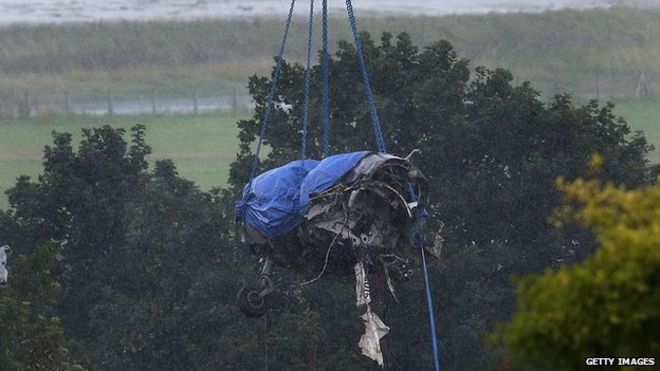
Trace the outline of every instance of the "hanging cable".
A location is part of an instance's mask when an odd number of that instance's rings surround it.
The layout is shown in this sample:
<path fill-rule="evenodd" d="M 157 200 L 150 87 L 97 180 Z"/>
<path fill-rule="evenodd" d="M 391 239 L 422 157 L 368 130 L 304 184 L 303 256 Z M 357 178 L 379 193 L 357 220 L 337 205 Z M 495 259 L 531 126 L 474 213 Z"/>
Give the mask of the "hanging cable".
<path fill-rule="evenodd" d="M 286 48 L 286 44 L 292 20 L 295 4 L 295 0 L 292 0 L 281 42 L 277 58 L 276 65 L 272 80 L 269 94 L 267 98 L 266 111 L 262 123 L 259 135 L 259 138 L 250 174 L 250 192 L 252 188 L 252 182 L 256 174 L 257 166 L 259 162 L 259 156 L 262 144 L 268 125 L 272 109 L 274 98 L 277 92 L 277 85 L 281 72 L 283 56 Z"/>
<path fill-rule="evenodd" d="M 323 110 L 322 114 L 323 134 L 323 158 L 328 157 L 330 152 L 329 143 L 330 122 L 329 121 L 329 63 L 328 40 L 328 15 L 327 0 L 323 0 L 322 5 L 323 9 L 322 18 L 322 80 L 323 78 L 322 87 L 322 92 Z"/>
<path fill-rule="evenodd" d="M 425 254 L 425 247 L 421 246 L 420 250 L 421 250 L 422 259 L 424 276 L 425 286 L 425 290 L 429 315 L 429 324 L 431 329 L 432 345 L 434 360 L 435 371 L 440 371 L 439 359 L 439 355 L 436 330 L 436 324 L 431 291 L 429 278 L 428 271 L 426 263 Z"/>
<path fill-rule="evenodd" d="M 436 329 L 436 321 L 433 306 L 432 294 L 425 255 L 425 247 L 428 242 L 428 238 L 424 231 L 427 223 L 428 213 L 426 209 L 423 208 L 417 211 L 417 219 L 414 226 L 411 235 L 410 243 L 421 250 L 423 274 L 424 272 L 425 291 L 427 302 L 430 330 L 431 328 L 432 345 L 434 360 L 435 371 L 440 371 L 439 354 Z M 409 196 L 413 202 L 418 201 L 418 195 L 409 181 L 407 185 Z"/>
<path fill-rule="evenodd" d="M 269 371 L 269 363 L 268 344 L 268 335 L 269 331 L 268 326 L 268 311 L 267 309 L 264 315 L 264 371 Z"/>
<path fill-rule="evenodd" d="M 346 0 L 347 10 L 356 49 L 356 53 L 358 58 L 368 103 L 368 107 L 371 117 L 374 133 L 376 139 L 378 151 L 385 153 L 387 152 L 383 135 L 376 108 L 375 102 L 370 84 L 365 60 L 363 52 L 359 33 L 351 2 L 351 0 Z"/>
<path fill-rule="evenodd" d="M 310 8 L 308 29 L 307 48 L 307 53 L 304 89 L 303 126 L 301 153 L 301 159 L 306 159 L 307 137 L 308 132 L 309 110 L 310 91 L 311 73 L 311 59 L 313 39 L 313 29 L 314 7 L 314 0 L 310 0 Z"/>

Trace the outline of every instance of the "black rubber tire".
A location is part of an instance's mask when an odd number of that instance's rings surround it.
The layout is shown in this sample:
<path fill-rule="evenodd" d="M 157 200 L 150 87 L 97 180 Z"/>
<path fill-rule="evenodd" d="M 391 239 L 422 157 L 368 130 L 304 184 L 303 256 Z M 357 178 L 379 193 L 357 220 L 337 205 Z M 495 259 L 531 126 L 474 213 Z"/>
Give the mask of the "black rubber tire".
<path fill-rule="evenodd" d="M 264 290 L 254 286 L 248 285 L 240 289 L 237 295 L 237 304 L 241 312 L 248 317 L 254 318 L 258 318 L 264 315 L 266 312 L 268 305 L 266 297 L 258 298 L 258 295 Z"/>

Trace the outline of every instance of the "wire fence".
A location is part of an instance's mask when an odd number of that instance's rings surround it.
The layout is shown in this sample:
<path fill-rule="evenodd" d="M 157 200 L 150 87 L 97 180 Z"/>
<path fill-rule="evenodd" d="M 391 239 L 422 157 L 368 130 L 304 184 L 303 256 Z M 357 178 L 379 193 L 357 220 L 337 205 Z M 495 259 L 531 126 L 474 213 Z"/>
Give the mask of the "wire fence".
<path fill-rule="evenodd" d="M 603 73 L 598 71 L 578 72 L 556 72 L 548 71 L 548 75 L 540 76 L 534 76 L 529 78 L 532 82 L 532 87 L 538 90 L 547 97 L 562 93 L 569 93 L 577 98 L 586 99 L 613 100 L 620 99 L 651 98 L 660 96 L 660 74 L 641 71 L 637 72 Z M 524 74 L 514 75 L 516 85 L 527 79 Z"/>
<path fill-rule="evenodd" d="M 104 99 L 72 99 L 73 94 L 66 91 L 44 95 L 27 91 L 0 100 L 0 119 L 25 119 L 33 117 L 45 117 L 68 114 L 75 114 L 95 116 L 134 115 L 151 114 L 155 115 L 170 114 L 186 114 L 193 115 L 221 110 L 233 112 L 241 112 L 255 107 L 250 95 L 239 94 L 235 91 L 231 94 L 219 94 L 212 96 L 201 96 L 197 91 L 193 91 L 186 95 L 178 94 L 174 96 L 160 93 L 156 88 L 147 94 L 139 95 L 132 98 L 125 98 L 109 89 L 108 88 Z"/>
<path fill-rule="evenodd" d="M 240 112 L 252 109 L 254 105 L 252 98 L 243 90 L 223 90 L 215 94 L 208 94 L 207 90 L 202 97 L 196 89 L 186 93 L 171 94 L 172 90 L 151 89 L 140 94 L 120 92 L 115 92 L 111 89 L 106 89 L 105 94 L 97 95 L 92 99 L 85 99 L 80 92 L 56 91 L 45 94 L 38 91 L 29 91 L 0 94 L 0 119 L 24 119 L 34 117 L 46 117 L 67 114 L 77 114 L 95 116 L 161 114 L 188 114 L 192 115 L 221 110 L 225 111 Z M 560 93 L 571 93 L 576 99 L 587 100 L 593 99 L 606 100 L 659 98 L 660 94 L 660 74 L 642 71 L 634 73 L 627 72 L 618 74 L 591 72 L 575 73 L 566 72 L 530 77 L 532 87 L 540 91 L 542 95 L 547 98 Z M 525 74 L 514 74 L 513 85 L 518 85 L 527 79 Z"/>

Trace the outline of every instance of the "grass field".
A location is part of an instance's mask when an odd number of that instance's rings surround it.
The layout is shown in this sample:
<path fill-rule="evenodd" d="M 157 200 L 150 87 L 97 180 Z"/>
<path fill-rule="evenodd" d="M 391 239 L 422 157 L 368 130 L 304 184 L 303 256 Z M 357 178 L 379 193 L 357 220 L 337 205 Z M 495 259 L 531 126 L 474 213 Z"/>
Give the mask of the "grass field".
<path fill-rule="evenodd" d="M 0 122 L 0 189 L 5 190 L 13 185 L 19 175 L 37 176 L 41 171 L 43 145 L 51 143 L 51 134 L 52 130 L 69 132 L 79 139 L 81 128 L 96 127 L 107 124 L 117 127 L 128 128 L 138 123 L 144 123 L 147 127 L 147 141 L 153 148 L 151 159 L 169 158 L 174 160 L 181 175 L 196 182 L 202 189 L 207 190 L 214 186 L 223 186 L 226 182 L 229 164 L 234 160 L 238 147 L 236 137 L 238 130 L 235 123 L 241 116 L 221 112 L 215 114 L 154 116 L 150 115 L 138 116 L 93 117 L 79 116 L 34 119 L 26 121 L 8 121 Z M 660 101 L 652 100 L 628 100 L 619 102 L 615 109 L 615 115 L 625 117 L 634 130 L 643 130 L 649 140 L 657 149 L 649 156 L 652 163 L 660 163 Z M 5 196 L 0 197 L 0 207 L 7 207 Z"/>
<path fill-rule="evenodd" d="M 647 100 L 627 100 L 618 102 L 615 111 L 615 115 L 624 117 L 633 130 L 640 130 L 644 132 L 650 144 L 654 145 L 655 149 L 649 156 L 651 163 L 660 164 L 660 101 L 649 99 Z"/>
<path fill-rule="evenodd" d="M 236 137 L 238 131 L 235 124 L 239 116 L 224 113 L 193 116 L 189 115 L 153 116 L 149 115 L 141 116 L 90 117 L 84 116 L 57 117 L 48 119 L 35 119 L 27 121 L 0 122 L 0 188 L 3 192 L 14 184 L 17 177 L 21 175 L 37 176 L 42 170 L 42 153 L 44 145 L 52 143 L 51 131 L 68 132 L 73 134 L 75 143 L 81 140 L 81 128 L 98 127 L 106 124 L 116 127 L 128 128 L 141 122 L 147 126 L 146 140 L 153 150 L 150 160 L 165 158 L 173 159 L 181 175 L 196 182 L 202 189 L 207 190 L 212 187 L 225 185 L 228 173 L 228 166 L 234 159 L 238 149 Z M 4 193 L 0 199 L 0 207 L 7 207 L 6 199 Z"/>
<path fill-rule="evenodd" d="M 282 28 L 282 18 L 264 19 L 128 22 L 115 23 L 23 25 L 0 27 L 0 101 L 11 101 L 27 90 L 37 102 L 62 101 L 63 91 L 69 91 L 72 100 L 105 100 L 109 88 L 117 98 L 129 99 L 148 95 L 157 88 L 161 96 L 190 96 L 195 88 L 201 94 L 213 96 L 227 94 L 236 88 L 245 89 L 248 75 L 268 73 Z M 361 29 L 370 31 L 374 37 L 384 31 L 395 33 L 408 32 L 416 44 L 422 46 L 445 38 L 453 43 L 460 55 L 472 59 L 472 64 L 511 69 L 520 81 L 531 80 L 536 88 L 548 94 L 566 90 L 581 95 L 632 96 L 640 73 L 645 72 L 653 93 L 660 79 L 660 9 L 641 10 L 617 8 L 610 10 L 568 10 L 535 14 L 497 14 L 436 17 L 360 17 Z M 305 25 L 303 18 L 296 18 L 290 34 L 288 56 L 301 61 L 304 54 Z M 350 40 L 350 31 L 345 18 L 333 18 L 330 25 L 332 46 L 340 39 Z"/>

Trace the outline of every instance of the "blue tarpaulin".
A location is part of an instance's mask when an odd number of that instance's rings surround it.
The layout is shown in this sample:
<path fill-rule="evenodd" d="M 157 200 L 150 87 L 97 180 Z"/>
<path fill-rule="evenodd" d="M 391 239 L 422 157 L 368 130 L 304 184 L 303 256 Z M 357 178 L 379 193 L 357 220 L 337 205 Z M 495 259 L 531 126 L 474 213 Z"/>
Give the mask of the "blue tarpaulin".
<path fill-rule="evenodd" d="M 365 151 L 333 155 L 321 161 L 313 160 L 298 160 L 268 171 L 254 178 L 251 187 L 248 183 L 244 188 L 242 200 L 236 203 L 236 212 L 243 216 L 245 222 L 257 230 L 266 238 L 274 238 L 284 236 L 298 226 L 309 203 L 310 194 L 322 192 L 332 187 L 363 158 L 371 152 Z"/>
<path fill-rule="evenodd" d="M 307 206 L 310 194 L 322 192 L 328 189 L 337 183 L 341 178 L 358 164 L 364 157 L 370 153 L 369 151 L 361 151 L 359 152 L 347 153 L 330 156 L 321 161 L 302 181 L 300 188 L 300 203 Z"/>

